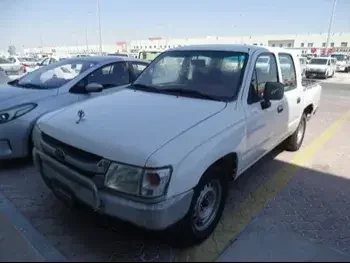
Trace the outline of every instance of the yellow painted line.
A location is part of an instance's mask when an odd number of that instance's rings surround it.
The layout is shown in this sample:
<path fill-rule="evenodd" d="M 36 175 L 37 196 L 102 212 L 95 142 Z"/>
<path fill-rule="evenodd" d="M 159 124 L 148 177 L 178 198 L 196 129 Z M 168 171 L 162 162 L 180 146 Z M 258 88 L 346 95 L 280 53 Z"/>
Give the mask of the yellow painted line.
<path fill-rule="evenodd" d="M 340 117 L 312 142 L 304 148 L 297 152 L 292 159 L 279 170 L 266 182 L 260 186 L 257 190 L 252 193 L 240 204 L 238 209 L 234 209 L 228 212 L 224 212 L 222 220 L 210 238 L 206 240 L 198 246 L 185 250 L 177 251 L 174 261 L 215 261 L 220 254 L 225 250 L 238 235 L 249 223 L 265 206 L 271 200 L 286 186 L 291 178 L 295 175 L 298 168 L 306 164 L 320 149 L 323 145 L 331 139 L 350 117 L 350 111 Z"/>

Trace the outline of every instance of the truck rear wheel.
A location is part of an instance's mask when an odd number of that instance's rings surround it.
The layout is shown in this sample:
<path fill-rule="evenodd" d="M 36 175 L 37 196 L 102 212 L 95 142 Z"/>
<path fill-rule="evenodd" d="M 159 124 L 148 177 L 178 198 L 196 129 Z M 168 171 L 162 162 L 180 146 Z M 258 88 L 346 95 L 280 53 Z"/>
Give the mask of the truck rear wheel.
<path fill-rule="evenodd" d="M 169 240 L 176 246 L 185 247 L 189 247 L 200 243 L 208 237 L 215 229 L 221 217 L 226 201 L 228 190 L 228 179 L 221 167 L 212 167 L 206 172 L 194 190 L 194 194 L 192 200 L 189 210 L 185 217 L 176 224 L 170 229 L 171 235 L 175 239 Z"/>
<path fill-rule="evenodd" d="M 301 146 L 302 145 L 305 134 L 307 119 L 306 115 L 304 112 L 299 123 L 298 127 L 294 133 L 285 141 L 285 144 L 286 150 L 291 151 L 298 151 Z"/>

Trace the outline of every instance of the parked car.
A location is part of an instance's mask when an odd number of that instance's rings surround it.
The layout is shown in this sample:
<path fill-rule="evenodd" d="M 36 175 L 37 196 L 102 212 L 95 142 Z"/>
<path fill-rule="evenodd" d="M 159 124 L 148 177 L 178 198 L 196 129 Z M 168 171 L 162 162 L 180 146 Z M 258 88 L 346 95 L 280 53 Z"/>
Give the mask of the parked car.
<path fill-rule="evenodd" d="M 340 53 L 335 53 L 331 54 L 331 57 L 336 59 L 336 71 L 349 72 L 350 72 L 350 57 L 348 55 Z"/>
<path fill-rule="evenodd" d="M 76 58 L 68 59 L 48 65 L 26 75 L 19 79 L 0 86 L 0 159 L 9 159 L 27 156 L 31 151 L 31 144 L 30 135 L 35 122 L 39 117 L 46 113 L 80 101 L 119 90 L 118 86 L 123 86 L 133 81 L 140 72 L 136 70 L 148 66 L 148 62 L 131 58 L 109 57 L 87 57 L 85 58 Z"/>
<path fill-rule="evenodd" d="M 25 74 L 25 69 L 23 65 L 13 63 L 6 59 L 2 58 L 0 58 L 0 67 L 8 77 L 10 79 L 14 79 L 18 78 L 24 74 Z"/>
<path fill-rule="evenodd" d="M 28 57 L 10 56 L 8 59 L 10 62 L 18 65 L 22 65 L 24 68 L 25 73 L 33 71 L 37 64 L 36 58 Z"/>
<path fill-rule="evenodd" d="M 10 80 L 7 75 L 6 75 L 4 70 L 1 68 L 0 69 L 0 84 L 7 83 L 9 80 L 10 82 Z"/>
<path fill-rule="evenodd" d="M 327 78 L 329 77 L 331 78 L 334 76 L 335 72 L 335 68 L 333 63 L 332 62 L 330 57 L 319 57 L 315 58 L 312 58 L 308 64 L 306 68 L 306 70 L 305 74 L 308 79 L 312 76 Z"/>
<path fill-rule="evenodd" d="M 170 232 L 183 238 L 183 244 L 189 245 L 200 242 L 212 233 L 220 219 L 228 192 L 228 180 L 237 178 L 246 170 L 282 142 L 287 150 L 296 151 L 301 147 L 308 119 L 318 108 L 322 87 L 314 81 L 302 82 L 298 58 L 288 50 L 245 45 L 201 45 L 182 47 L 166 51 L 155 58 L 133 83 L 119 92 L 89 100 L 48 114 L 39 119 L 33 131 L 34 148 L 33 153 L 35 163 L 45 182 L 58 198 L 72 205 L 78 200 L 86 204 L 99 213 L 110 215 L 149 229 L 162 230 L 170 228 Z M 257 64 L 261 56 L 269 58 L 269 72 L 262 70 Z M 281 70 L 279 60 L 288 60 L 289 66 Z"/>

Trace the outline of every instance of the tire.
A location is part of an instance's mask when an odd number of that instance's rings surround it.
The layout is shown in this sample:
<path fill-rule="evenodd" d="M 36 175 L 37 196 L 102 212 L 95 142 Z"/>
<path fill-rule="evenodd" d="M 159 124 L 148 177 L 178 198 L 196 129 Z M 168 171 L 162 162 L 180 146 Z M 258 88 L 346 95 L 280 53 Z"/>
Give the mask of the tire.
<path fill-rule="evenodd" d="M 346 73 L 350 72 L 349 71 L 349 67 L 346 67 L 344 71 Z"/>
<path fill-rule="evenodd" d="M 210 236 L 215 229 L 221 217 L 226 201 L 228 190 L 228 177 L 221 167 L 214 166 L 205 173 L 198 184 L 194 189 L 194 193 L 190 207 L 185 217 L 169 229 L 171 238 L 169 241 L 175 246 L 183 248 L 186 247 L 190 247 L 200 243 Z M 205 208 L 208 213 L 204 211 L 202 216 L 205 217 L 207 213 L 207 222 L 203 226 L 200 226 L 198 215 L 197 216 L 197 220 L 195 215 L 204 204 L 209 205 Z M 213 202 L 212 213 L 210 213 L 210 201 L 209 201 L 203 197 L 213 197 L 213 190 L 216 194 L 216 202 Z M 215 194 L 214 199 L 215 201 Z"/>
<path fill-rule="evenodd" d="M 295 132 L 289 137 L 287 139 L 285 142 L 285 147 L 287 151 L 298 151 L 302 144 L 304 139 L 307 121 L 307 118 L 305 113 L 303 113 L 303 114 L 300 121 L 298 126 Z"/>

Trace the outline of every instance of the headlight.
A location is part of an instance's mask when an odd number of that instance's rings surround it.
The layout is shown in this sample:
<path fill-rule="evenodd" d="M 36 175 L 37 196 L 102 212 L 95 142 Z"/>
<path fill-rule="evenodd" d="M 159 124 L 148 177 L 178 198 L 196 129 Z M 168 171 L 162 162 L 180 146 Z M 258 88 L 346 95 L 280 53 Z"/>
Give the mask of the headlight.
<path fill-rule="evenodd" d="M 8 122 L 17 118 L 24 115 L 32 110 L 37 107 L 37 104 L 33 103 L 26 103 L 28 104 L 24 104 L 13 107 L 8 109 L 2 110 L 0 110 L 0 124 Z"/>
<path fill-rule="evenodd" d="M 124 193 L 145 197 L 152 198 L 161 196 L 165 195 L 170 178 L 171 174 L 171 167 L 156 169 L 145 169 L 137 167 L 116 163 L 112 163 L 105 177 L 105 181 L 104 183 L 105 187 Z"/>

